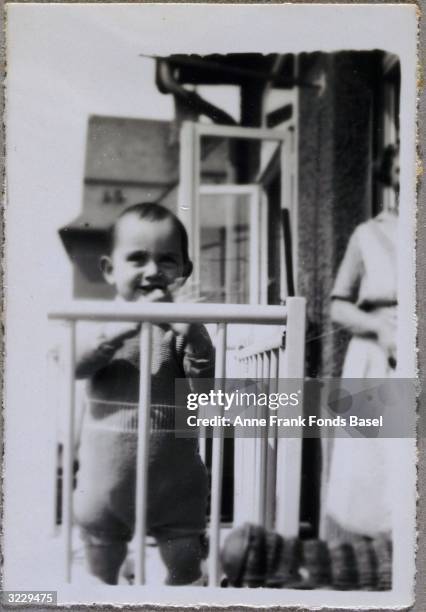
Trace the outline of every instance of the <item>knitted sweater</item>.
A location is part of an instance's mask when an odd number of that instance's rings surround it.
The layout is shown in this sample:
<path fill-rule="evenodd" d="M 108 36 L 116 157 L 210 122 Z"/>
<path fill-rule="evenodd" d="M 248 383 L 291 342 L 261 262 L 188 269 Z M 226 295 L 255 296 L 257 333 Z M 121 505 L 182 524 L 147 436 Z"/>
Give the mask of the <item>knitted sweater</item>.
<path fill-rule="evenodd" d="M 207 485 L 206 472 L 198 453 L 198 443 L 196 439 L 177 438 L 174 433 L 175 401 L 175 378 L 187 378 L 189 391 L 201 391 L 205 383 L 198 379 L 212 378 L 214 373 L 214 353 L 210 339 L 204 327 L 194 325 L 191 330 L 191 344 L 169 330 L 154 326 L 151 361 L 151 428 L 148 473 L 148 528 L 151 533 L 159 537 L 176 537 L 181 534 L 203 531 L 205 524 Z M 105 533 L 108 537 L 130 539 L 134 527 L 136 458 L 139 387 L 139 338 L 136 336 L 125 341 L 110 361 L 89 379 L 87 387 L 88 404 L 83 426 L 80 450 L 80 466 L 75 504 L 77 520 L 84 529 L 96 534 Z"/>

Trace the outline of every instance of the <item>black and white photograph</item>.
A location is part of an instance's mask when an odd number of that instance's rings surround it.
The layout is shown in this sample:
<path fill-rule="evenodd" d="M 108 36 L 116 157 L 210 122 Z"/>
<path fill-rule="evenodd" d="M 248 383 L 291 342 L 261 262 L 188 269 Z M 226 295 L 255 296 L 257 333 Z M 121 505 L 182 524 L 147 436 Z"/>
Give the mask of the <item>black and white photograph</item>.
<path fill-rule="evenodd" d="M 404 607 L 414 602 L 416 523 L 416 335 L 415 278 L 416 210 L 416 7 L 412 5 L 15 4 L 7 12 L 5 271 L 6 333 L 4 425 L 3 597 L 8 604 L 112 604 L 293 606 Z"/>

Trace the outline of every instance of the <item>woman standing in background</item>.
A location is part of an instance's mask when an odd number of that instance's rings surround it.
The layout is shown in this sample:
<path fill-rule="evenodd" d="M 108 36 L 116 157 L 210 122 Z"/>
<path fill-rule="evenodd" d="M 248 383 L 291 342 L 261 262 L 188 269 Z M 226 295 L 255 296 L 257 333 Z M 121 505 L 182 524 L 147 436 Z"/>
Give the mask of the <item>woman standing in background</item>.
<path fill-rule="evenodd" d="M 332 294 L 331 316 L 333 321 L 339 324 L 352 334 L 343 366 L 342 378 L 385 378 L 392 375 L 396 367 L 397 281 L 397 253 L 396 249 L 398 212 L 397 206 L 399 187 L 399 146 L 390 145 L 384 150 L 380 176 L 386 190 L 394 191 L 387 200 L 392 203 L 385 207 L 380 214 L 357 227 L 350 238 L 346 252 L 339 268 Z M 335 438 L 331 462 L 326 504 L 330 536 L 344 540 L 354 534 L 373 537 L 380 533 L 390 533 L 392 526 L 392 502 L 390 482 L 389 439 L 353 438 L 349 437 Z"/>

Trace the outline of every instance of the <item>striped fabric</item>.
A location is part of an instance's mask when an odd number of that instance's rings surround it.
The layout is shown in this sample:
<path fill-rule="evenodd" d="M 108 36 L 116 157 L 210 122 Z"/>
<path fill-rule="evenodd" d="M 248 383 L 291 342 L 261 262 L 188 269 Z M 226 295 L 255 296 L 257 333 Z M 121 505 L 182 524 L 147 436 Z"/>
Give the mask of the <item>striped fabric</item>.
<path fill-rule="evenodd" d="M 87 398 L 87 408 L 85 420 L 85 426 L 91 429 L 115 431 L 125 433 L 137 432 L 138 426 L 138 404 L 131 402 L 123 402 L 103 400 L 99 400 Z M 184 410 L 185 408 L 167 404 L 151 404 L 151 431 L 175 431 L 175 419 L 177 410 Z"/>

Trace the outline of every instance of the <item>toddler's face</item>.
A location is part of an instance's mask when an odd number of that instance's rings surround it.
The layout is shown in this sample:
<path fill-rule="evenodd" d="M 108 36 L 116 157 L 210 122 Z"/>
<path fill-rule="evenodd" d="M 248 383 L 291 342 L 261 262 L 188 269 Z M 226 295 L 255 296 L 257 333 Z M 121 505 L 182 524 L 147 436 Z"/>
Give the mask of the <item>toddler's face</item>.
<path fill-rule="evenodd" d="M 105 257 L 102 262 L 104 276 L 108 283 L 115 286 L 118 294 L 127 301 L 169 301 L 173 300 L 171 289 L 179 280 L 183 285 L 185 273 L 185 263 L 183 258 L 181 238 L 171 219 L 167 218 L 159 221 L 153 221 L 138 218 L 134 215 L 128 215 L 119 220 L 115 233 L 115 239 L 113 251 L 110 257 Z"/>

